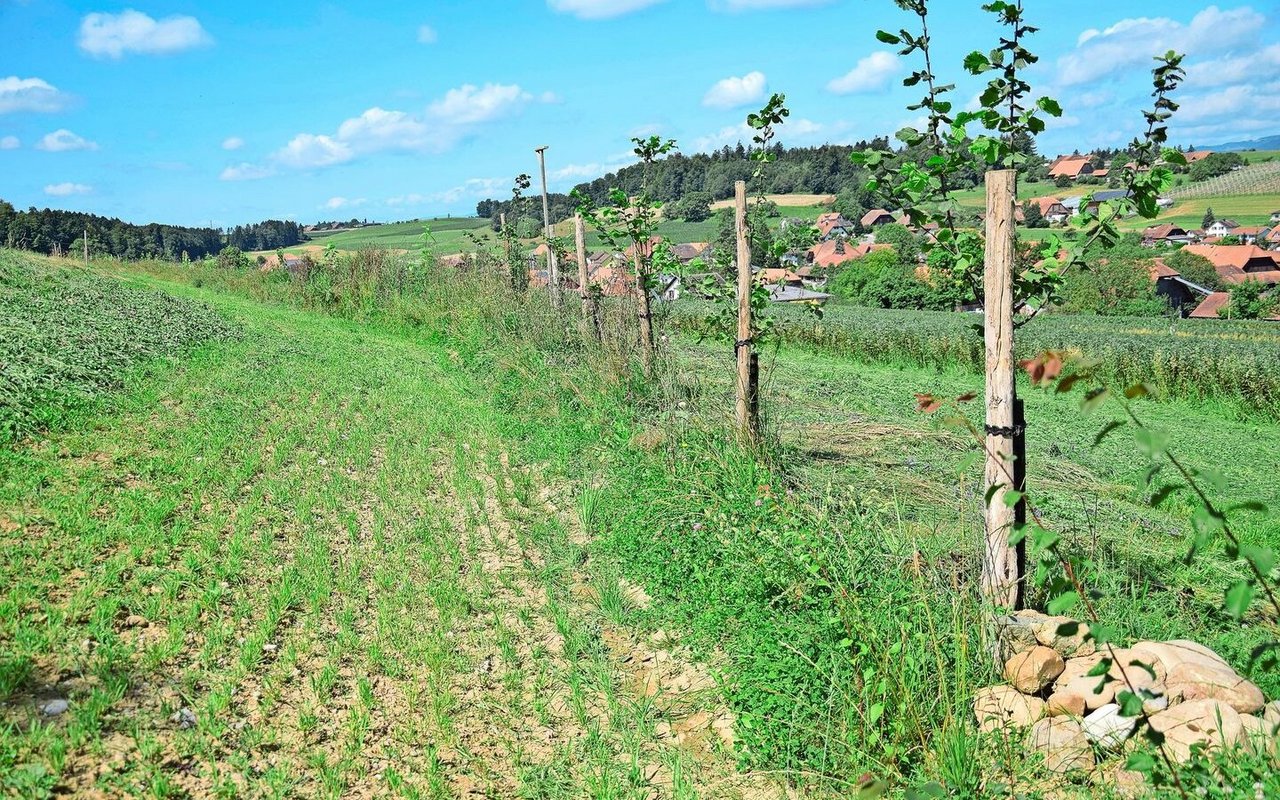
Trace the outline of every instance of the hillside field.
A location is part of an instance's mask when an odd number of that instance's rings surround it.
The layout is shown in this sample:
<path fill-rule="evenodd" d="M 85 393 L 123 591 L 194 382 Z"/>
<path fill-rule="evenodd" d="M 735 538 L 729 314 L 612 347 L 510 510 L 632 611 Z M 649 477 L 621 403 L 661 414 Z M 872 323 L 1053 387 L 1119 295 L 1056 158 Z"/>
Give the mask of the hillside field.
<path fill-rule="evenodd" d="M 870 314 L 837 305 L 823 321 L 789 312 L 761 357 L 768 454 L 743 452 L 728 433 L 734 380 L 732 342 L 676 333 L 665 340 L 658 389 L 631 372 L 620 332 L 634 310 L 607 307 L 608 346 L 584 345 L 540 293 L 512 295 L 502 281 L 431 270 L 400 295 L 393 284 L 359 294 L 363 254 L 318 277 L 319 292 L 259 271 L 101 261 L 86 272 L 65 261 L 0 251 L 0 291 L 45 274 L 164 296 L 169 314 L 140 317 L 143 332 L 215 316 L 236 335 L 198 340 L 89 389 L 97 401 L 41 416 L 45 428 L 0 450 L 0 595 L 1 791 L 20 797 L 63 795 L 648 798 L 836 799 L 869 772 L 897 789 L 924 780 L 1043 779 L 1035 764 L 972 728 L 972 691 L 999 678 L 979 654 L 982 627 L 971 581 L 979 567 L 981 471 L 963 428 L 916 410 L 918 392 L 953 397 L 982 387 L 962 353 L 982 352 L 961 315 Z M 1019 385 L 1027 405 L 1030 488 L 1038 513 L 1084 557 L 1097 608 L 1123 638 L 1196 638 L 1242 668 L 1271 625 L 1252 613 L 1242 625 L 1220 613 L 1221 587 L 1240 575 L 1239 564 L 1212 548 L 1188 565 L 1191 497 L 1176 489 L 1154 508 L 1131 434 L 1094 441 L 1119 408 L 1083 413 L 1076 399 Z M 1141 321 L 1054 318 L 1030 346 L 1072 346 L 1118 371 L 1152 365 L 1163 394 L 1134 408 L 1188 464 L 1220 471 L 1213 496 L 1280 506 L 1273 466 L 1280 430 L 1275 413 L 1177 389 L 1177 376 L 1242 364 L 1271 345 L 1244 323 L 1190 325 L 1175 333 Z M 1265 514 L 1239 513 L 1236 531 L 1244 542 L 1280 548 L 1280 532 Z M 96 312 L 64 303 L 45 350 Z M 74 346 L 122 350 L 128 340 L 88 336 Z M 22 352 L 10 360 L 42 375 L 53 363 Z M 1251 677 L 1275 697 L 1280 676 L 1259 668 Z M 1280 771 L 1258 773 L 1263 794 L 1280 790 Z M 1107 797 L 1104 787 L 1087 783 L 1062 797 Z M 1207 359 L 1170 357 L 1169 341 Z M 976 421 L 981 403 L 957 413 Z"/>

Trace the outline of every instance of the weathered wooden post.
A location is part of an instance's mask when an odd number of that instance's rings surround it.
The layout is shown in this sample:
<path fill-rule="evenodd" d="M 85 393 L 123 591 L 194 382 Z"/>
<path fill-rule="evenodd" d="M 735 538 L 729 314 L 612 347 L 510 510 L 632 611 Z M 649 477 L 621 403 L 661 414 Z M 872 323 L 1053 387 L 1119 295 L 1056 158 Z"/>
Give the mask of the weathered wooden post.
<path fill-rule="evenodd" d="M 544 146 L 534 149 L 538 156 L 540 166 L 545 242 L 547 246 L 548 274 L 550 293 L 554 304 L 559 307 L 560 291 L 557 260 L 552 243 L 553 231 L 549 216 L 549 206 L 545 162 L 545 152 L 549 146 Z"/>
<path fill-rule="evenodd" d="M 737 388 L 736 419 L 739 436 L 744 443 L 754 445 L 758 440 L 757 370 L 753 370 L 752 314 L 751 303 L 752 281 L 751 252 L 747 221 L 746 198 L 746 183 L 738 180 L 735 184 L 735 226 L 737 250 L 737 279 L 738 323 L 735 350 L 737 365 Z"/>
<path fill-rule="evenodd" d="M 599 328 L 593 308 L 594 298 L 591 290 L 585 241 L 585 225 L 581 214 L 575 214 L 574 220 L 575 242 L 578 271 L 578 279 L 584 325 L 591 330 L 597 341 L 601 338 Z"/>
<path fill-rule="evenodd" d="M 1020 607 L 1023 584 L 1019 550 L 1008 542 L 1018 516 L 1014 506 L 1006 501 L 1006 492 L 1016 488 L 1015 440 L 1019 433 L 1015 424 L 1016 402 L 1014 359 L 1012 286 L 1014 269 L 1016 172 L 1012 169 L 986 172 L 986 229 L 984 285 L 985 391 L 986 410 L 985 519 L 985 550 L 981 580 L 983 599 L 993 608 L 1016 609 Z"/>

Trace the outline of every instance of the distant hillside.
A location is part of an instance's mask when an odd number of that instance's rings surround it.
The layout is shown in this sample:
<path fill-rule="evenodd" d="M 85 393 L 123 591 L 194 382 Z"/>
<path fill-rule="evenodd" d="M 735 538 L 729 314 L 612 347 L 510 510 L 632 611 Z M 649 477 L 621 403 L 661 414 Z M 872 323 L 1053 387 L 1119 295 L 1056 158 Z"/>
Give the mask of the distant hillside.
<path fill-rule="evenodd" d="M 1251 195 L 1271 195 L 1280 194 L 1280 162 L 1268 162 L 1249 165 L 1207 180 L 1190 183 L 1173 189 L 1168 194 L 1175 198 L 1210 198 L 1218 196 Z"/>
<path fill-rule="evenodd" d="M 1272 135 L 1263 138 L 1244 141 L 1237 141 L 1214 145 L 1201 146 L 1197 145 L 1197 149 L 1220 151 L 1259 150 L 1280 150 L 1280 135 Z"/>

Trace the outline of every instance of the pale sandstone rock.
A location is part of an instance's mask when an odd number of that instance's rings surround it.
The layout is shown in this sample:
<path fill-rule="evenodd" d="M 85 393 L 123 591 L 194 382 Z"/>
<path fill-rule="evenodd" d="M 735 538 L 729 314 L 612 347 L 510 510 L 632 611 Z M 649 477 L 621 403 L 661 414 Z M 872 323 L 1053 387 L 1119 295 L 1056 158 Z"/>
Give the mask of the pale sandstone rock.
<path fill-rule="evenodd" d="M 1016 654 L 1005 663 L 1004 676 L 1016 689 L 1025 694 L 1037 694 L 1063 672 L 1065 664 L 1061 656 L 1051 648 L 1043 646 L 1036 646 L 1026 651 Z"/>
<path fill-rule="evenodd" d="M 1188 661 L 1179 664 L 1172 669 L 1167 680 L 1167 690 L 1173 698 L 1181 698 L 1185 701 L 1202 699 L 1219 700 L 1227 703 L 1236 711 L 1243 714 L 1251 714 L 1263 710 L 1266 701 L 1261 691 L 1256 685 L 1241 677 L 1229 668 L 1197 662 Z"/>
<path fill-rule="evenodd" d="M 1208 699 L 1186 701 L 1149 717 L 1151 728 L 1165 735 L 1165 746 L 1172 757 L 1179 761 L 1190 759 L 1191 747 L 1196 744 L 1203 744 L 1208 750 L 1234 744 L 1240 739 L 1243 731 L 1241 716 L 1225 702 Z"/>
<path fill-rule="evenodd" d="M 1050 695 L 1047 701 L 1046 716 L 1059 716 L 1082 717 L 1086 710 L 1084 696 L 1059 690 Z"/>
<path fill-rule="evenodd" d="M 1166 642 L 1142 641 L 1133 645 L 1129 650 L 1142 660 L 1149 662 L 1157 662 L 1166 675 L 1175 667 L 1183 663 L 1198 663 L 1210 666 L 1214 665 L 1230 669 L 1230 665 L 1213 651 L 1197 643 L 1186 640 L 1174 640 Z"/>
<path fill-rule="evenodd" d="M 1120 715 L 1121 708 L 1119 704 L 1112 703 L 1103 706 L 1085 717 L 1082 722 L 1083 731 L 1088 739 L 1104 749 L 1113 749 L 1123 744 L 1133 732 L 1137 724 L 1137 718 Z"/>
<path fill-rule="evenodd" d="M 1044 756 L 1046 766 L 1051 772 L 1063 773 L 1078 770 L 1090 770 L 1095 766 L 1094 756 L 1088 740 L 1080 724 L 1066 717 L 1058 716 L 1041 720 L 1033 725 L 1028 734 L 1027 741 L 1028 747 Z"/>
<path fill-rule="evenodd" d="M 1052 616 L 1032 625 L 1038 642 L 1053 649 L 1065 658 L 1091 655 L 1097 651 L 1092 641 L 1086 641 L 1085 637 L 1089 630 L 1088 625 L 1063 616 Z M 1076 633 L 1069 635 L 1059 634 L 1058 630 L 1061 626 L 1073 622 L 1077 625 Z"/>
<path fill-rule="evenodd" d="M 994 686 L 981 689 L 975 694 L 974 711 L 981 731 L 987 732 L 1006 727 L 1027 727 L 1044 716 L 1045 702 L 1039 698 L 1027 696 L 1008 686 Z"/>

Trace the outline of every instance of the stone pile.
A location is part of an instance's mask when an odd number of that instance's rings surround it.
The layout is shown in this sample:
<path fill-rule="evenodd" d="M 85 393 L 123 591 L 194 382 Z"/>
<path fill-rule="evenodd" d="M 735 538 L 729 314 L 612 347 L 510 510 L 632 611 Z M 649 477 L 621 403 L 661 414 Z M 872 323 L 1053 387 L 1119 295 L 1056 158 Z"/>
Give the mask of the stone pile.
<path fill-rule="evenodd" d="M 1211 649 L 1187 640 L 1138 642 L 1126 648 L 1116 648 L 1108 675 L 1117 680 L 1088 675 L 1105 657 L 1086 637 L 1088 626 L 1063 617 L 1024 610 L 1009 618 L 1000 635 L 1006 684 L 984 688 L 975 694 L 974 711 L 982 731 L 1024 729 L 1028 748 L 1042 753 L 1048 768 L 1057 772 L 1093 769 L 1096 753 L 1120 750 L 1138 727 L 1139 718 L 1122 716 L 1117 696 L 1120 692 L 1148 690 L 1155 697 L 1144 701 L 1143 708 L 1153 729 L 1164 734 L 1166 751 L 1180 762 L 1188 759 L 1195 744 L 1210 749 L 1240 745 L 1273 748 L 1280 728 L 1280 700 L 1269 704 L 1258 687 L 1244 678 Z"/>

